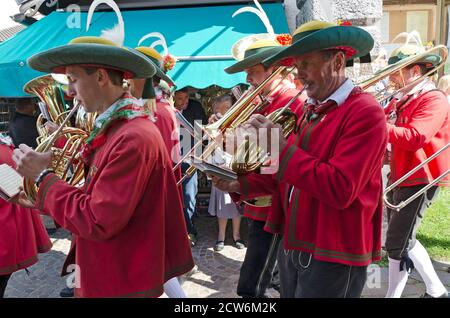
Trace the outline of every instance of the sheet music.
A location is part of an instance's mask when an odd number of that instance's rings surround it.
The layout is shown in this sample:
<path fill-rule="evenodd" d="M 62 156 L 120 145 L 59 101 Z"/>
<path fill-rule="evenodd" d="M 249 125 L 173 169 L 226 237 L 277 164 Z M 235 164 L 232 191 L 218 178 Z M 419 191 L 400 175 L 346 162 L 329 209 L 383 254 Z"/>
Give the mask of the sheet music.
<path fill-rule="evenodd" d="M 43 116 L 46 120 L 51 122 L 52 120 L 49 112 L 45 103 L 43 102 L 39 102 L 38 105 L 41 112 Z"/>
<path fill-rule="evenodd" d="M 6 164 L 0 164 L 0 191 L 5 195 L 10 198 L 16 195 L 20 192 L 20 187 L 22 186 L 23 180 L 22 176 L 19 175 L 13 168 Z"/>
<path fill-rule="evenodd" d="M 211 164 L 200 159 L 195 157 L 191 157 L 191 164 L 201 171 L 207 174 L 210 174 L 222 179 L 229 180 L 237 180 L 237 174 L 233 171 L 229 169 Z"/>

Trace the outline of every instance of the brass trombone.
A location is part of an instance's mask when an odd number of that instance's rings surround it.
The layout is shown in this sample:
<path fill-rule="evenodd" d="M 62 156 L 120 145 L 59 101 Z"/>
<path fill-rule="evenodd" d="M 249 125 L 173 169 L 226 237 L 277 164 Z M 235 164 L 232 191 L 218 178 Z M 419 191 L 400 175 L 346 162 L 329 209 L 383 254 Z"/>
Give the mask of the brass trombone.
<path fill-rule="evenodd" d="M 403 60 L 402 61 L 387 67 L 374 74 L 374 76 L 358 84 L 364 91 L 368 91 L 373 90 L 375 85 L 387 77 L 407 67 L 417 63 L 426 56 L 432 54 L 440 55 L 441 59 L 437 65 L 426 73 L 406 85 L 399 90 L 394 91 L 386 95 L 386 89 L 376 92 L 372 92 L 373 95 L 380 104 L 382 104 L 400 92 L 408 90 L 416 85 L 425 78 L 432 75 L 437 71 L 444 66 L 448 56 L 448 48 L 443 45 L 438 45 L 420 54 L 412 56 Z"/>
<path fill-rule="evenodd" d="M 239 174 L 247 174 L 260 168 L 269 156 L 262 148 L 252 143 L 247 139 L 238 148 L 235 155 L 233 157 L 232 166 L 232 170 Z M 266 116 L 275 124 L 281 124 L 284 137 L 286 138 L 294 131 L 298 118 L 289 108 L 299 97 L 306 90 L 307 86 L 305 85 L 286 105 L 281 108 L 275 110 Z"/>
<path fill-rule="evenodd" d="M 244 96 L 241 96 L 240 100 L 234 104 L 230 110 L 226 112 L 224 116 L 214 123 L 199 127 L 205 134 L 204 138 L 200 139 L 180 161 L 175 165 L 174 170 L 178 168 L 200 145 L 202 145 L 205 139 L 211 139 L 212 141 L 203 152 L 200 158 L 205 159 L 211 155 L 218 146 L 215 137 L 221 133 L 222 135 L 228 129 L 235 129 L 241 124 L 248 120 L 251 115 L 264 109 L 269 104 L 267 99 L 277 87 L 275 87 L 268 93 L 263 96 L 262 93 L 282 72 L 286 70 L 286 67 L 282 66 L 277 69 L 262 83 L 252 91 Z M 194 173 L 196 169 L 194 166 L 190 166 L 178 184 L 182 183 L 185 179 Z M 280 82 L 281 82 L 292 72 L 292 68 L 285 73 Z M 259 101 L 257 101 L 257 97 L 259 97 Z"/>
<path fill-rule="evenodd" d="M 402 61 L 384 69 L 377 73 L 371 78 L 359 84 L 364 90 L 369 90 L 380 81 L 390 75 L 406 67 L 419 63 L 422 59 L 428 55 L 433 54 L 437 55 L 441 57 L 440 61 L 426 73 L 406 85 L 400 89 L 389 94 L 384 91 L 375 92 L 374 96 L 381 105 L 383 103 L 399 92 L 405 91 L 413 87 L 423 80 L 427 77 L 432 75 L 445 65 L 448 55 L 448 48 L 443 45 L 439 45 L 419 54 L 415 55 L 405 59 Z M 450 142 L 426 160 L 407 173 L 393 184 L 386 188 L 383 194 L 383 198 L 386 206 L 393 210 L 399 211 L 424 193 L 430 188 L 436 184 L 450 173 L 450 168 L 445 172 L 435 179 L 429 184 L 407 199 L 401 202 L 397 205 L 392 204 L 388 200 L 387 194 L 416 172 L 450 147 Z"/>
<path fill-rule="evenodd" d="M 420 169 L 425 165 L 445 151 L 450 147 L 450 142 L 444 146 L 436 152 L 426 160 L 418 165 L 413 169 L 404 175 L 404 176 L 388 187 L 384 190 L 383 197 L 386 206 L 393 210 L 399 211 L 420 196 L 426 192 L 426 191 L 448 175 L 450 174 L 450 168 L 432 181 L 432 182 L 428 184 L 423 188 L 407 199 L 401 202 L 397 205 L 392 204 L 388 200 L 387 194 L 404 181 L 409 177 Z"/>

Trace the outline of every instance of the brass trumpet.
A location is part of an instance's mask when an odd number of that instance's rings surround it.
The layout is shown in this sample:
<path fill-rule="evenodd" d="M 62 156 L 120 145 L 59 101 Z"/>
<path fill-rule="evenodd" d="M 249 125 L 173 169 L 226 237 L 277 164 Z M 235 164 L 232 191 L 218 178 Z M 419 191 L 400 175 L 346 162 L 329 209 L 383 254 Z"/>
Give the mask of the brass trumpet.
<path fill-rule="evenodd" d="M 246 139 L 238 148 L 235 155 L 233 156 L 232 165 L 232 170 L 241 175 L 256 171 L 264 162 L 269 155 L 260 147 Z M 285 106 L 274 111 L 267 115 L 267 118 L 275 124 L 280 124 L 282 128 L 283 137 L 287 138 L 294 130 L 298 119 L 295 113 L 289 109 L 293 102 L 297 100 L 301 94 L 305 91 L 306 87 L 305 85 L 304 88 L 297 93 Z"/>

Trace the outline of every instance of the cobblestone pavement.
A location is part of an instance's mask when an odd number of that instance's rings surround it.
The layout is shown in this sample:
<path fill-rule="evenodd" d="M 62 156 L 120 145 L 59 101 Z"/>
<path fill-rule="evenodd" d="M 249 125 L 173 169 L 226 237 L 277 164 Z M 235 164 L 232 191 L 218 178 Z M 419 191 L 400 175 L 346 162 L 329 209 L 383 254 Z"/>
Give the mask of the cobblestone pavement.
<path fill-rule="evenodd" d="M 197 265 L 197 270 L 181 278 L 182 285 L 188 297 L 232 298 L 237 297 L 236 290 L 240 267 L 244 258 L 246 249 L 239 250 L 232 245 L 231 232 L 227 232 L 227 238 L 224 249 L 220 252 L 214 252 L 213 247 L 216 240 L 217 228 L 215 218 L 202 215 L 197 218 L 198 236 L 198 243 L 193 249 L 193 255 Z M 60 290 L 66 286 L 64 278 L 59 276 L 61 267 L 70 246 L 70 235 L 60 228 L 55 234 L 51 235 L 53 246 L 51 252 L 40 255 L 40 261 L 28 269 L 29 273 L 22 271 L 17 272 L 12 276 L 4 297 L 44 298 L 53 297 L 59 297 Z M 387 290 L 388 268 L 371 267 L 368 271 L 368 281 L 362 297 L 384 297 Z M 414 272 L 410 277 L 402 297 L 418 297 L 425 292 L 425 287 L 419 275 Z M 446 286 L 450 289 L 450 274 L 448 270 L 448 264 L 434 263 L 439 276 Z M 268 291 L 271 297 L 278 297 L 278 293 L 272 289 Z M 246 227 L 244 221 L 242 227 L 243 239 L 246 235 Z M 231 224 L 228 225 L 230 231 Z"/>

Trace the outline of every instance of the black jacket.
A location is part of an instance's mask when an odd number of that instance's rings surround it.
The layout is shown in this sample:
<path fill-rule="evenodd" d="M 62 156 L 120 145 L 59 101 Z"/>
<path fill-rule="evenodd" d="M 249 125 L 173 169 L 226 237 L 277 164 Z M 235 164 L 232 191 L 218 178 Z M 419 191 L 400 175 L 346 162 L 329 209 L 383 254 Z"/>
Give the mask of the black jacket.
<path fill-rule="evenodd" d="M 9 134 L 11 137 L 16 148 L 21 144 L 25 144 L 34 149 L 37 145 L 36 139 L 38 135 L 36 124 L 37 117 L 23 114 L 16 112 L 13 117 L 9 124 Z"/>

